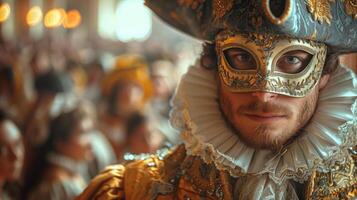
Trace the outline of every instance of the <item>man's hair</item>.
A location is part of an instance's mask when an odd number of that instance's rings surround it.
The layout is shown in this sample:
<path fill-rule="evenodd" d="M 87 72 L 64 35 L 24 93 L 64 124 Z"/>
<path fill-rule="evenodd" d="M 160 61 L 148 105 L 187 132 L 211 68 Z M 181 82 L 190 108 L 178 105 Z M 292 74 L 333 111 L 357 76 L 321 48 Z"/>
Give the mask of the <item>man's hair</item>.
<path fill-rule="evenodd" d="M 203 50 L 201 56 L 201 61 L 200 59 L 201 66 L 207 69 L 213 69 L 217 70 L 218 64 L 218 59 L 217 54 L 215 48 L 215 43 L 204 43 L 203 46 Z M 325 64 L 322 73 L 322 75 L 329 74 L 333 73 L 337 68 L 339 64 L 339 60 L 338 58 L 339 54 L 328 54 L 326 57 Z"/>
<path fill-rule="evenodd" d="M 338 59 L 339 54 L 328 54 L 326 57 L 325 63 L 322 73 L 322 75 L 328 74 L 332 74 L 337 68 L 339 64 L 339 57 Z"/>

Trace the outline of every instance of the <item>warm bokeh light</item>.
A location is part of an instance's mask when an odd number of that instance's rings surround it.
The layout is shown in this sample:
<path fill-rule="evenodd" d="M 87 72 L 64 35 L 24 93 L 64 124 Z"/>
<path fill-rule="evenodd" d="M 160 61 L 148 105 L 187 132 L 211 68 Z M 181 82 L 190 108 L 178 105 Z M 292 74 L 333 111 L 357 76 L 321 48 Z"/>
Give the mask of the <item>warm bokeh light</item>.
<path fill-rule="evenodd" d="M 69 29 L 77 27 L 81 22 L 81 15 L 79 11 L 77 10 L 71 10 L 67 12 L 64 20 L 63 23 L 64 28 L 68 28 Z"/>
<path fill-rule="evenodd" d="M 121 41 L 126 42 L 133 40 L 140 41 L 144 41 L 151 35 L 152 29 L 152 18 L 151 13 L 148 8 L 144 6 L 142 0 L 122 0 L 118 5 L 116 12 L 116 34 L 117 38 Z"/>
<path fill-rule="evenodd" d="M 31 8 L 27 14 L 26 19 L 26 21 L 29 26 L 33 26 L 37 24 L 41 21 L 43 16 L 41 8 L 39 6 L 35 6 Z"/>
<path fill-rule="evenodd" d="M 63 9 L 53 9 L 49 11 L 48 11 L 46 15 L 45 16 L 44 21 L 44 25 L 48 28 L 52 28 L 56 27 L 61 26 L 64 20 L 66 13 Z"/>
<path fill-rule="evenodd" d="M 11 10 L 10 5 L 7 3 L 3 3 L 2 5 L 1 3 L 0 10 L 0 22 L 3 22 L 7 20 L 10 14 Z"/>

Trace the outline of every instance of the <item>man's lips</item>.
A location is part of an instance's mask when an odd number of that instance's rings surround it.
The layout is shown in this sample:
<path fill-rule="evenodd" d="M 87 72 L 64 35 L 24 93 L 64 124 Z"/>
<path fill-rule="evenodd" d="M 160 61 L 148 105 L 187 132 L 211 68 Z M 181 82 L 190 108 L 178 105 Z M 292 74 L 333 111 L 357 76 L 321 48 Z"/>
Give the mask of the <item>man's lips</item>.
<path fill-rule="evenodd" d="M 271 122 L 279 120 L 287 118 L 285 117 L 287 116 L 283 114 L 273 113 L 245 113 L 244 115 L 250 119 L 255 121 L 264 122 Z"/>

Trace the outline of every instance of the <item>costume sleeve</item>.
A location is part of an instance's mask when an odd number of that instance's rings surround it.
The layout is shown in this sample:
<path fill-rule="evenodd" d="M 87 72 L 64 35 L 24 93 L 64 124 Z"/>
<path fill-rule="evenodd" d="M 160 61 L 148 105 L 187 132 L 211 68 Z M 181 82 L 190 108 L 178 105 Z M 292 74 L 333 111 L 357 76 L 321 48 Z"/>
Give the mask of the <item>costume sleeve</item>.
<path fill-rule="evenodd" d="M 110 200 L 114 199 L 116 200 L 125 199 L 124 190 L 124 184 L 123 180 L 125 169 L 125 167 L 121 165 L 114 165 L 108 167 L 102 172 L 93 179 L 88 186 L 82 193 L 82 194 L 77 197 L 76 200 Z"/>

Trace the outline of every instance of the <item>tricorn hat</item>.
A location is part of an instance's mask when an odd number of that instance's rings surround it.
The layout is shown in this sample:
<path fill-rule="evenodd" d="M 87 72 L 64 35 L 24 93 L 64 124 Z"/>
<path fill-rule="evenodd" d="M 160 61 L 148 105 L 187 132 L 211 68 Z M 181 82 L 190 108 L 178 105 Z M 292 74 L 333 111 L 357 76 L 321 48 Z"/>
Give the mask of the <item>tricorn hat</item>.
<path fill-rule="evenodd" d="M 331 53 L 344 53 L 357 51 L 357 0 L 251 0 L 150 0 L 146 0 L 146 5 L 152 9 L 158 16 L 168 23 L 180 30 L 192 36 L 202 40 L 213 41 L 218 32 L 227 29 L 237 32 L 275 33 L 288 36 L 292 38 L 307 39 L 327 44 Z"/>

